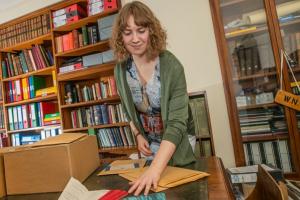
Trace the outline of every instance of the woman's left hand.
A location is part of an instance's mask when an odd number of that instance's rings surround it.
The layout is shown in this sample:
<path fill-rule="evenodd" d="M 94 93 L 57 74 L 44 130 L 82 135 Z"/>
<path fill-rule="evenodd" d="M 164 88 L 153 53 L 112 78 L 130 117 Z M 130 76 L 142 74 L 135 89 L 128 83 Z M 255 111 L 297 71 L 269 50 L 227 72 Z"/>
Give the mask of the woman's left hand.
<path fill-rule="evenodd" d="M 141 193 L 144 188 L 144 195 L 148 195 L 150 188 L 153 186 L 154 189 L 156 189 L 160 178 L 160 173 L 156 170 L 150 167 L 134 182 L 129 183 L 132 185 L 129 190 L 128 193 L 133 193 L 134 191 L 134 195 L 137 196 Z"/>

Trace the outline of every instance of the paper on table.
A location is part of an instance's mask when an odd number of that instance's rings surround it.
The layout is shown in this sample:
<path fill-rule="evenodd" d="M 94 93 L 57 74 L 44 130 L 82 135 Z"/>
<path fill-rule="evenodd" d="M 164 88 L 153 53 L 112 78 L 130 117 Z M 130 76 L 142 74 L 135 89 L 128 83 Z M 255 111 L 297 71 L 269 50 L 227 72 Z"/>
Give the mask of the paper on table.
<path fill-rule="evenodd" d="M 167 189 L 173 187 L 187 183 L 198 180 L 198 179 L 203 178 L 209 176 L 209 174 L 204 172 L 193 170 L 175 167 L 167 166 L 163 173 L 162 173 L 156 190 L 153 188 L 150 189 L 155 192 L 159 192 Z M 143 174 L 144 171 L 148 169 L 148 167 L 146 167 L 139 170 L 132 171 L 124 174 L 120 174 L 118 175 L 128 180 L 133 181 L 137 180 L 140 175 Z"/>
<path fill-rule="evenodd" d="M 110 190 L 104 190 L 88 191 L 88 190 L 82 183 L 75 179 L 76 178 L 71 177 L 65 188 L 60 196 L 58 200 L 97 200 L 108 192 Z"/>

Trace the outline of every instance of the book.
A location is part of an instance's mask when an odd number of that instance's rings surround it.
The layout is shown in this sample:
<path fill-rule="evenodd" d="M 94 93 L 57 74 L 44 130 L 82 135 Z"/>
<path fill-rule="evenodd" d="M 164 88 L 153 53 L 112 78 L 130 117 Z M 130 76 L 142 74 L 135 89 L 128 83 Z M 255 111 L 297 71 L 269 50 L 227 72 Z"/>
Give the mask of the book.
<path fill-rule="evenodd" d="M 230 178 L 232 184 L 241 183 L 253 183 L 257 181 L 258 165 L 252 165 L 250 166 L 241 167 L 229 168 L 228 167 L 227 172 Z M 284 178 L 282 170 L 264 164 L 260 165 L 267 171 L 271 174 L 276 181 L 280 181 L 284 180 Z"/>

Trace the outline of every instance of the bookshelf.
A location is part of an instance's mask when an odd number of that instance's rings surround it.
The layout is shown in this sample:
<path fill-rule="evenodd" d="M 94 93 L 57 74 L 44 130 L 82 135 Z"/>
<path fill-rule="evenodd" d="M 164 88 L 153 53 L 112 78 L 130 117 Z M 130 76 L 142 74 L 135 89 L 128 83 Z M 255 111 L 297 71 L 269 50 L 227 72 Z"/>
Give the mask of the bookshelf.
<path fill-rule="evenodd" d="M 215 155 L 213 136 L 211 127 L 210 118 L 207 100 L 207 96 L 205 91 L 198 91 L 200 92 L 195 92 L 189 93 L 189 104 L 192 113 L 195 126 L 196 144 L 196 156 L 204 157 L 213 156 Z M 199 152 L 197 152 L 197 147 L 199 147 Z"/>
<path fill-rule="evenodd" d="M 300 178 L 300 156 L 299 149 L 300 145 L 299 128 L 300 112 L 287 108 L 274 102 L 275 95 L 279 87 L 280 77 L 280 49 L 284 49 L 293 61 L 293 71 L 298 81 L 300 77 L 299 69 L 300 63 L 300 45 L 299 41 L 300 35 L 298 10 L 292 11 L 288 9 L 283 15 L 282 10 L 288 4 L 293 4 L 293 9 L 298 1 L 268 0 L 255 0 L 251 1 L 237 0 L 210 0 L 211 9 L 223 80 L 232 136 L 236 165 L 241 166 L 260 163 L 271 164 L 283 170 L 287 178 Z M 299 95 L 298 89 L 292 83 L 293 79 L 284 61 L 283 80 L 283 90 Z M 259 22 L 254 19 L 254 15 L 261 17 Z"/>
<path fill-rule="evenodd" d="M 66 0 L 44 8 L 0 25 L 0 58 L 2 66 L 1 75 L 1 89 L 6 95 L 0 97 L 0 109 L 4 110 L 0 125 L 0 137 L 2 142 L 3 135 L 7 135 L 7 146 L 22 145 L 22 135 L 41 134 L 41 139 L 45 138 L 45 132 L 58 128 L 65 134 L 72 132 L 79 132 L 96 135 L 98 140 L 100 157 L 102 162 L 111 160 L 117 157 L 124 158 L 129 154 L 137 151 L 135 139 L 130 130 L 129 124 L 120 105 L 120 98 L 117 93 L 113 75 L 113 70 L 116 63 L 112 58 L 109 43 L 109 35 L 105 33 L 110 30 L 112 26 L 97 28 L 99 23 L 117 13 L 121 5 L 120 1 L 111 1 L 103 2 L 118 5 L 89 16 L 87 9 L 88 5 L 88 0 Z M 68 23 L 61 25 L 54 16 L 58 15 L 57 11 L 67 7 L 78 10 L 79 16 L 68 19 Z M 52 107 L 52 113 L 43 113 L 39 110 L 29 115 L 33 108 L 40 109 L 47 105 Z M 88 63 L 93 54 L 101 56 L 101 63 Z M 23 87 L 23 84 L 29 84 L 37 82 L 34 88 L 40 92 L 31 91 L 29 86 Z M 41 119 L 29 123 L 23 119 L 32 120 L 32 114 Z M 76 68 L 70 69 L 73 60 L 78 58 Z M 55 135 L 59 131 L 52 131 L 51 136 Z M 45 118 L 52 114 L 54 118 Z M 72 101 L 75 96 L 77 100 Z"/>

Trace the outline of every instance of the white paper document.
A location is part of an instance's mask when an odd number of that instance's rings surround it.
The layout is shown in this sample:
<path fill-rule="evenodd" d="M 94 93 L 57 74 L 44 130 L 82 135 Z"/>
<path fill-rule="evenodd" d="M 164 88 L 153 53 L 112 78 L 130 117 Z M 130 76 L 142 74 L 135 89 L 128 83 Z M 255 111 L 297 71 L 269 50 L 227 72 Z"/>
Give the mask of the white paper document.
<path fill-rule="evenodd" d="M 88 190 L 82 183 L 75 179 L 76 178 L 71 177 L 65 188 L 60 196 L 58 200 L 97 200 L 101 197 L 105 195 L 109 190 L 104 190 L 88 191 Z"/>

